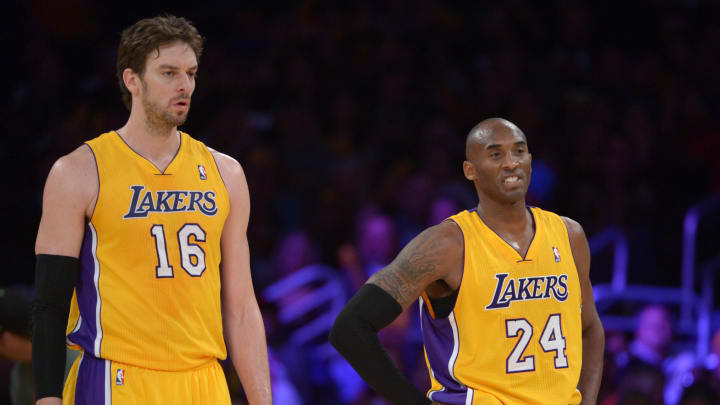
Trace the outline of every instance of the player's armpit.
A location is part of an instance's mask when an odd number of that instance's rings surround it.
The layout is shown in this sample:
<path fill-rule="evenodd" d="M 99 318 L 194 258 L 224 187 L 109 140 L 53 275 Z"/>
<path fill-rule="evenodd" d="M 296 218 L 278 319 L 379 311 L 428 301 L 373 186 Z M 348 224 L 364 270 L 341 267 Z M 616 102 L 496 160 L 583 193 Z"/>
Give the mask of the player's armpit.
<path fill-rule="evenodd" d="M 447 280 L 455 277 L 454 272 L 462 272 L 462 265 L 464 244 L 461 231 L 455 223 L 449 221 L 445 221 L 437 225 L 428 228 L 408 243 L 390 264 L 375 274 L 367 282 L 376 285 L 384 290 L 394 298 L 404 310 L 418 298 L 428 285 L 438 280 Z"/>

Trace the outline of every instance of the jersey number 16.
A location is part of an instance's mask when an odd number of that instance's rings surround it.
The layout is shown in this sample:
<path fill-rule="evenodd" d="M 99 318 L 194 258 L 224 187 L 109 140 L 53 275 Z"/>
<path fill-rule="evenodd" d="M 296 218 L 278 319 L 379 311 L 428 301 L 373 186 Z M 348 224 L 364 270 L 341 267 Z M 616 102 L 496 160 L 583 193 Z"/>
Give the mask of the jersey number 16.
<path fill-rule="evenodd" d="M 186 223 L 178 230 L 177 235 L 181 260 L 181 266 L 191 277 L 200 277 L 206 268 L 205 259 L 205 253 L 201 246 L 190 241 L 191 235 L 195 242 L 206 242 L 206 233 L 198 224 L 192 223 Z M 170 278 L 174 277 L 174 270 L 168 259 L 166 239 L 163 225 L 156 224 L 151 227 L 151 235 L 155 239 L 158 262 L 156 269 L 156 278 Z"/>

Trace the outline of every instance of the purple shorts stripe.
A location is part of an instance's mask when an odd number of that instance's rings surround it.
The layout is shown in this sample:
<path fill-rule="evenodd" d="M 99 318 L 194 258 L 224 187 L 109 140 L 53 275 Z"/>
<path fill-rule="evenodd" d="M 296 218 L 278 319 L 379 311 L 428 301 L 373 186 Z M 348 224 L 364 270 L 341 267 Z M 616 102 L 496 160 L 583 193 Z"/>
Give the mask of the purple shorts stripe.
<path fill-rule="evenodd" d="M 451 405 L 460 404 L 464 405 L 467 394 L 467 388 L 458 382 L 449 370 L 455 365 L 450 363 L 456 359 L 459 342 L 456 342 L 450 317 L 433 319 L 425 307 L 421 312 L 421 320 L 423 340 L 429 363 L 435 379 L 445 388 L 441 391 L 430 392 L 433 400 Z"/>
<path fill-rule="evenodd" d="M 110 397 L 109 364 L 109 360 L 99 359 L 85 352 L 80 361 L 77 378 L 74 405 L 111 405 Z"/>
<path fill-rule="evenodd" d="M 100 272 L 96 267 L 95 251 L 97 240 L 94 229 L 88 223 L 85 233 L 80 253 L 80 273 L 75 285 L 76 293 L 80 316 L 82 320 L 77 331 L 72 332 L 68 337 L 70 341 L 81 346 L 86 353 L 100 354 L 96 349 L 96 342 L 98 339 L 98 322 L 99 298 L 96 287 L 96 272 Z"/>

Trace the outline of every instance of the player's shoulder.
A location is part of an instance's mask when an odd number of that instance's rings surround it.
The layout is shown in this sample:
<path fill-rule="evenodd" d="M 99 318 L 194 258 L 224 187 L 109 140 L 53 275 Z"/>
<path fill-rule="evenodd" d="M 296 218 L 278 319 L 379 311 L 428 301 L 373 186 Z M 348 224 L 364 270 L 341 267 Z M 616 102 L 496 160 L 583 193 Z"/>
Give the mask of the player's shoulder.
<path fill-rule="evenodd" d="M 55 199 L 72 200 L 81 205 L 88 204 L 95 199 L 99 188 L 99 178 L 95 158 L 91 149 L 87 144 L 83 144 L 71 152 L 59 158 L 53 165 L 48 176 L 45 188 L 44 199 L 54 200 Z"/>
<path fill-rule="evenodd" d="M 58 158 L 51 168 L 51 174 L 57 177 L 64 178 L 68 180 L 76 179 L 81 180 L 93 175 L 97 176 L 97 168 L 94 154 L 91 148 L 87 144 L 83 144 L 71 152 Z"/>
<path fill-rule="evenodd" d="M 242 167 L 240 163 L 234 158 L 227 154 L 218 151 L 210 147 L 207 147 L 213 158 L 218 166 L 218 168 L 221 172 L 226 172 L 230 175 L 242 175 L 244 176 Z"/>
<path fill-rule="evenodd" d="M 213 149 L 207 146 L 216 164 L 218 170 L 227 190 L 231 196 L 240 196 L 246 199 L 249 192 L 246 178 L 242 167 L 238 161 L 232 157 L 226 154 Z"/>
<path fill-rule="evenodd" d="M 456 249 L 461 249 L 464 245 L 464 238 L 463 233 L 459 225 L 454 221 L 450 219 L 447 219 L 433 226 L 429 227 L 421 233 L 424 237 L 433 240 L 433 244 L 441 248 Z"/>
<path fill-rule="evenodd" d="M 537 207 L 531 207 L 534 212 L 539 215 L 551 218 L 555 218 L 556 221 L 561 220 L 567 230 L 568 234 L 571 238 L 574 236 L 584 235 L 583 229 L 579 222 L 573 219 L 566 216 L 563 216 L 552 211 L 547 210 Z"/>
<path fill-rule="evenodd" d="M 570 237 L 570 238 L 584 236 L 584 232 L 583 228 L 579 222 L 571 218 L 564 216 L 559 216 L 564 223 Z"/>
<path fill-rule="evenodd" d="M 568 235 L 569 242 L 577 263 L 578 259 L 582 261 L 581 257 L 589 257 L 589 244 L 583 228 L 580 223 L 566 216 L 562 216 L 560 217 L 565 225 Z"/>

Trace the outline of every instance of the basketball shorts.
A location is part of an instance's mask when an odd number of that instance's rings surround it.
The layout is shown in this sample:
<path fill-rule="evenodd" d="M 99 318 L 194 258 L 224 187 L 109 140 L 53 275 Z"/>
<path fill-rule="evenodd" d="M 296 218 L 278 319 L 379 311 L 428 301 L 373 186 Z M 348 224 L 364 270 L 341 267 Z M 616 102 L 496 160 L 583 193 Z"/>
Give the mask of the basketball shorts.
<path fill-rule="evenodd" d="M 230 405 L 231 401 L 224 373 L 219 363 L 214 361 L 192 370 L 178 372 L 150 370 L 95 357 L 84 352 L 73 364 L 65 384 L 63 395 L 63 405 L 186 405 L 207 404 Z"/>

